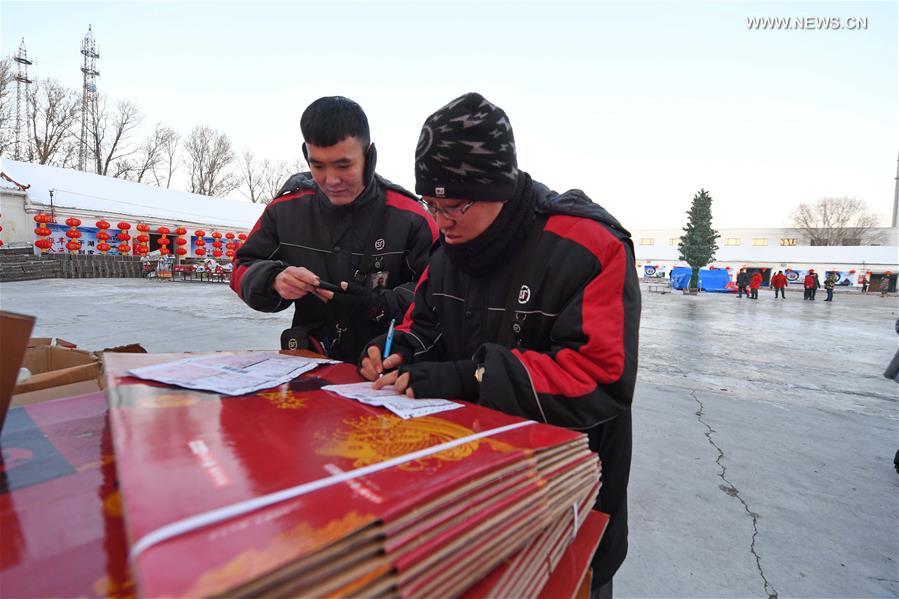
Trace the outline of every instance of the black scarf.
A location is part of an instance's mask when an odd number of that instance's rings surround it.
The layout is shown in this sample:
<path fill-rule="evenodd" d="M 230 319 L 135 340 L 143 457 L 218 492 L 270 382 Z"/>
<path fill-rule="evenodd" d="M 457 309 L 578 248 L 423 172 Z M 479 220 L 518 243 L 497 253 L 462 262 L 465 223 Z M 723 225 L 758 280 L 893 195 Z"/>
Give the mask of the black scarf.
<path fill-rule="evenodd" d="M 506 203 L 492 224 L 480 235 L 474 239 L 463 244 L 455 245 L 443 243 L 442 247 L 453 265 L 460 270 L 474 277 L 479 277 L 489 274 L 504 264 L 508 264 L 521 247 L 523 241 L 530 231 L 535 219 L 535 196 L 531 179 L 527 173 L 520 172 L 516 185 L 516 190 L 511 200 Z"/>

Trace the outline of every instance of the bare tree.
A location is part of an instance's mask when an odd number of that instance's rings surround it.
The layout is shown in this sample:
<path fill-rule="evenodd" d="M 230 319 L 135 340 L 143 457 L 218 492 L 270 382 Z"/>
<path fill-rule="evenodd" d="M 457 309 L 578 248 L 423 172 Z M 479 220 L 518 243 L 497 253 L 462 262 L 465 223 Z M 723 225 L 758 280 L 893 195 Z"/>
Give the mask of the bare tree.
<path fill-rule="evenodd" d="M 261 163 L 256 160 L 252 151 L 247 149 L 241 156 L 239 162 L 241 182 L 242 184 L 241 193 L 254 204 L 263 201 L 263 186 L 264 170 L 270 161 L 266 160 Z"/>
<path fill-rule="evenodd" d="M 180 140 L 180 136 L 173 129 L 167 129 L 162 141 L 161 150 L 161 163 L 159 168 L 153 172 L 157 186 L 170 188 L 173 175 L 179 165 L 178 156 L 178 148 Z"/>
<path fill-rule="evenodd" d="M 166 167 L 166 146 L 170 138 L 177 135 L 172 129 L 157 123 L 151 133 L 145 140 L 138 150 L 134 161 L 122 161 L 126 166 L 127 178 L 139 182 L 148 181 L 152 178 L 158 182 L 157 172 Z"/>
<path fill-rule="evenodd" d="M 298 171 L 293 169 L 284 161 L 273 162 L 266 159 L 263 163 L 263 203 L 270 203 L 286 181 L 295 172 L 302 172 L 303 168 Z"/>
<path fill-rule="evenodd" d="M 229 139 L 226 134 L 205 126 L 196 126 L 191 132 L 184 144 L 189 174 L 189 190 L 194 193 L 220 197 L 229 193 L 240 185 L 240 179 L 228 171 L 234 160 L 234 156 Z"/>
<path fill-rule="evenodd" d="M 106 98 L 101 97 L 89 118 L 87 137 L 88 151 L 94 165 L 94 173 L 119 177 L 127 176 L 132 171 L 126 160 L 138 150 L 129 143 L 134 130 L 141 122 L 140 112 L 135 104 L 129 101 L 120 101 L 111 109 Z"/>
<path fill-rule="evenodd" d="M 869 211 L 864 201 L 855 198 L 844 197 L 840 198 L 821 198 L 813 204 L 801 203 L 792 214 L 793 226 L 808 237 L 812 246 L 835 246 L 858 245 L 877 242 L 881 235 L 875 230 L 878 224 L 878 217 Z"/>
<path fill-rule="evenodd" d="M 70 159 L 74 141 L 75 130 L 80 114 L 80 99 L 75 91 L 64 86 L 54 79 L 40 79 L 30 86 L 27 95 L 27 123 L 28 127 L 25 154 L 28 161 L 40 164 L 63 165 Z"/>
<path fill-rule="evenodd" d="M 0 62 L 0 156 L 5 156 L 11 152 L 14 144 L 15 129 L 15 96 L 13 79 L 14 75 L 12 61 L 9 57 L 4 57 Z"/>

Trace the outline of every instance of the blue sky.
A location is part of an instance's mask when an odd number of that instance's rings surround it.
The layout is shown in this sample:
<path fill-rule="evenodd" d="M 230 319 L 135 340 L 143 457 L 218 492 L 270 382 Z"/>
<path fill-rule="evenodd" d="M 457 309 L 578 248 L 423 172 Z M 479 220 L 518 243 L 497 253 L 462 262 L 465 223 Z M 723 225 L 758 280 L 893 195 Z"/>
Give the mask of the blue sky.
<path fill-rule="evenodd" d="M 54 78 L 80 89 L 80 42 L 90 22 L 101 53 L 99 89 L 115 98 L 129 99 L 140 105 L 148 125 L 160 121 L 184 133 L 198 123 L 226 130 L 237 149 L 252 148 L 257 156 L 292 161 L 299 157 L 299 117 L 306 104 L 323 95 L 343 94 L 357 100 L 369 115 L 384 177 L 412 187 L 413 152 L 421 123 L 429 113 L 465 91 L 478 91 L 507 111 L 516 133 L 520 166 L 555 189 L 579 187 L 632 228 L 681 226 L 692 195 L 702 187 L 711 192 L 718 226 L 784 226 L 795 204 L 827 196 L 857 195 L 887 219 L 891 211 L 897 152 L 897 3 L 672 2 L 328 3 L 158 2 L 58 3 L 2 1 L 2 54 L 10 54 L 23 36 L 35 63 L 32 76 Z M 868 30 L 757 31 L 748 29 L 747 17 L 867 17 Z"/>

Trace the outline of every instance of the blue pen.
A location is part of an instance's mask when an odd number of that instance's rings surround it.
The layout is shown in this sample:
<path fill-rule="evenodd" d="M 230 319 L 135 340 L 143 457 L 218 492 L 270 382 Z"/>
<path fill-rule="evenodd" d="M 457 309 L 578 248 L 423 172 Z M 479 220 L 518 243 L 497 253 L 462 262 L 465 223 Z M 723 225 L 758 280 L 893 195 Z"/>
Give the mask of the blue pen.
<path fill-rule="evenodd" d="M 390 352 L 393 341 L 395 330 L 395 319 L 391 319 L 386 338 L 384 349 L 383 357 L 386 359 L 390 354 Z"/>

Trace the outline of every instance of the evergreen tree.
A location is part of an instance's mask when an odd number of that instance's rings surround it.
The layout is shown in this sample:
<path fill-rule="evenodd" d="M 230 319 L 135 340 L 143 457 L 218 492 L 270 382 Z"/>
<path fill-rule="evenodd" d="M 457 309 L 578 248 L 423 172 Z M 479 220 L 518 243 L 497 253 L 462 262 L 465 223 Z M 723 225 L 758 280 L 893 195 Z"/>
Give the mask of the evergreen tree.
<path fill-rule="evenodd" d="M 692 267 L 692 274 L 689 287 L 693 289 L 698 288 L 699 270 L 713 261 L 718 247 L 715 241 L 721 236 L 711 227 L 712 221 L 711 207 L 712 199 L 708 192 L 703 189 L 693 197 L 691 209 L 687 212 L 689 219 L 683 230 L 685 233 L 681 238 L 678 248 L 681 260 L 685 260 Z"/>

